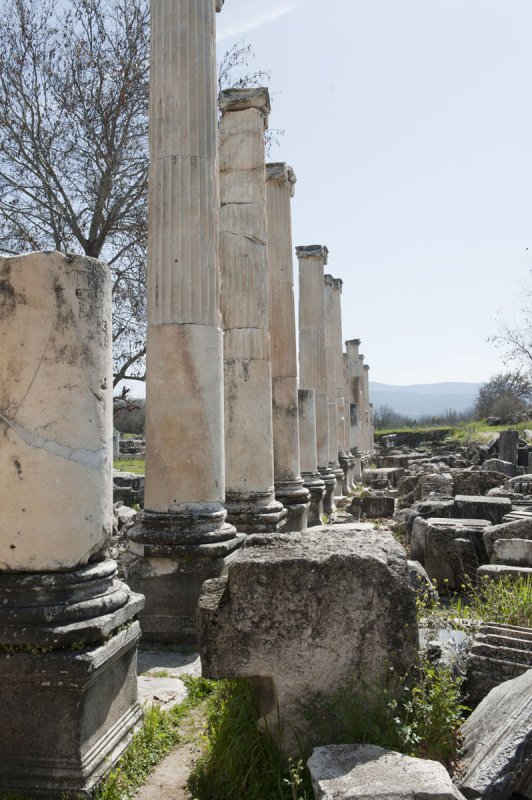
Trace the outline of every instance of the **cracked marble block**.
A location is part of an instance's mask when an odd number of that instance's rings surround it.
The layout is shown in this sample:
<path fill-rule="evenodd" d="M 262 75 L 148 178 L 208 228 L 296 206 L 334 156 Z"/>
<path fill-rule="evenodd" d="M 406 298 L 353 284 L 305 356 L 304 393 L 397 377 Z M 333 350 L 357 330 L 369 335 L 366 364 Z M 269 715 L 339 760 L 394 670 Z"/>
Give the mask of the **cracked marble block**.
<path fill-rule="evenodd" d="M 250 678 L 257 688 L 263 717 L 271 730 L 277 729 L 279 711 L 282 722 L 280 734 L 285 752 L 297 753 L 297 733 L 313 744 L 320 744 L 305 714 L 305 705 L 318 693 L 331 694 L 349 683 L 379 690 L 387 685 L 393 693 L 395 680 L 409 671 L 417 657 L 417 626 L 414 594 L 410 586 L 405 552 L 390 534 L 354 524 L 318 527 L 300 533 L 251 536 L 230 564 L 227 577 L 204 583 L 198 610 L 198 634 L 203 675 L 210 678 Z"/>

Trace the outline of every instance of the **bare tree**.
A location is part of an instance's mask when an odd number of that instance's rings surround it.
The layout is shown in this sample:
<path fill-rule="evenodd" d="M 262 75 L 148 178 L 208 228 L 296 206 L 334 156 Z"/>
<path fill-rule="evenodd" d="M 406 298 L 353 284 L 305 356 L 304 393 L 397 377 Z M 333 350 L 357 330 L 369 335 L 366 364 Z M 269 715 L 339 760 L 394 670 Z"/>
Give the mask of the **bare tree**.
<path fill-rule="evenodd" d="M 505 421 L 509 421 L 514 416 L 528 410 L 532 395 L 532 384 L 530 376 L 517 371 L 496 374 L 478 390 L 475 406 L 475 414 L 478 419 L 490 416 L 499 417 Z"/>
<path fill-rule="evenodd" d="M 0 15 L 0 251 L 9 254 L 48 249 L 80 253 L 107 261 L 112 275 L 114 385 L 124 378 L 144 380 L 145 365 L 146 285 L 149 64 L 149 0 L 62 0 L 2 0 Z M 269 77 L 263 71 L 245 72 L 253 55 L 249 47 L 239 43 L 227 52 L 220 67 L 220 85 L 252 85 Z"/>

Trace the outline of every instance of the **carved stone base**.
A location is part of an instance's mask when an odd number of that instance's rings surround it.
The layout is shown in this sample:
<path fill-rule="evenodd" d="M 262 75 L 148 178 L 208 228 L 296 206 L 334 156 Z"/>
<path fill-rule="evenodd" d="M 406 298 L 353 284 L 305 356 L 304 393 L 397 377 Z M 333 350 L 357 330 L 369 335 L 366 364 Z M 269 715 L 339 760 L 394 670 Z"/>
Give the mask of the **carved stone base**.
<path fill-rule="evenodd" d="M 343 488 L 344 478 L 345 480 L 344 472 L 341 466 L 337 465 L 329 465 L 330 470 L 332 471 L 336 479 L 335 498 L 341 499 L 344 495 Z"/>
<path fill-rule="evenodd" d="M 125 559 L 125 567 L 129 586 L 145 595 L 145 606 L 140 618 L 143 639 L 147 641 L 186 644 L 196 644 L 195 618 L 197 601 L 204 581 L 221 575 L 226 567 L 226 560 L 242 543 L 245 537 L 237 534 L 234 527 L 225 522 L 226 513 L 223 508 L 208 509 L 204 507 L 200 514 L 197 508 L 187 516 L 184 512 L 173 514 L 143 512 L 139 517 L 139 523 L 129 531 L 129 552 Z"/>
<path fill-rule="evenodd" d="M 2 720 L 0 727 L 0 794 L 9 792 L 50 800 L 89 796 L 92 789 L 112 768 L 130 740 L 133 728 L 142 715 L 137 700 L 136 658 L 141 626 L 133 619 L 142 607 L 143 598 L 130 592 L 128 587 L 116 578 L 116 563 L 106 560 L 71 572 L 32 574 L 0 573 L 0 595 L 3 599 L 0 615 L 0 704 Z"/>
<path fill-rule="evenodd" d="M 319 474 L 325 485 L 325 495 L 323 499 L 323 513 L 329 516 L 337 510 L 334 500 L 336 492 L 336 477 L 334 473 L 330 468 L 326 467 L 327 468 L 319 468 Z"/>
<path fill-rule="evenodd" d="M 324 513 L 323 502 L 326 491 L 326 486 L 324 482 L 321 478 L 318 472 L 314 473 L 303 473 L 302 477 L 304 481 L 304 485 L 310 493 L 310 507 L 308 513 L 308 519 L 307 523 L 309 527 L 315 526 L 323 524 L 323 515 Z"/>
<path fill-rule="evenodd" d="M 310 505 L 310 496 L 309 491 L 304 485 L 303 478 L 287 481 L 275 483 L 275 494 L 276 500 L 282 504 L 287 510 L 287 517 L 283 528 L 283 532 L 300 532 L 306 530 L 308 522 L 308 513 Z"/>
<path fill-rule="evenodd" d="M 284 530 L 288 513 L 281 503 L 275 500 L 273 489 L 267 492 L 252 492 L 248 494 L 237 492 L 227 492 L 226 499 L 227 519 L 239 532 L 248 534 L 257 533 L 269 533 Z"/>
<path fill-rule="evenodd" d="M 349 479 L 348 475 L 349 465 L 349 457 L 345 453 L 341 452 L 338 456 L 340 467 L 342 471 L 342 482 L 341 480 L 342 494 L 345 496 L 349 493 Z"/>

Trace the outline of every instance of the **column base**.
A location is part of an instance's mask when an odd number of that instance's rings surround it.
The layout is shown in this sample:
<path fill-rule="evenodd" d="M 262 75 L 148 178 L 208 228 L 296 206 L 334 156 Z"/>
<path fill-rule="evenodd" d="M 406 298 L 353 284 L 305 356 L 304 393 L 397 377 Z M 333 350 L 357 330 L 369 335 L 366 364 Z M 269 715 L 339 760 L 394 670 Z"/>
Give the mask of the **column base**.
<path fill-rule="evenodd" d="M 0 574 L 0 595 L 8 600 L 0 609 L 0 706 L 2 713 L 0 732 L 0 794 L 13 793 L 53 800 L 74 797 L 89 797 L 94 786 L 110 771 L 129 743 L 134 727 L 142 715 L 137 699 L 136 658 L 140 627 L 134 618 L 143 605 L 143 597 L 130 593 L 127 586 L 116 579 L 116 564 L 109 560 L 66 573 L 20 574 L 6 573 Z"/>
<path fill-rule="evenodd" d="M 348 461 L 347 480 L 348 488 L 349 492 L 353 491 L 355 487 L 355 460 L 353 456 L 349 456 Z"/>
<path fill-rule="evenodd" d="M 288 513 L 281 503 L 275 500 L 273 488 L 266 492 L 252 492 L 246 493 L 242 492 L 226 491 L 226 504 L 228 521 L 235 526 L 239 533 L 270 533 L 285 529 L 286 520 Z"/>
<path fill-rule="evenodd" d="M 337 510 L 334 499 L 335 498 L 336 482 L 336 476 L 332 470 L 328 467 L 318 467 L 320 476 L 325 485 L 325 495 L 323 499 L 323 513 L 329 516 Z"/>
<path fill-rule="evenodd" d="M 287 510 L 287 515 L 285 524 L 283 528 L 283 532 L 301 532 L 306 530 L 308 523 L 308 513 L 310 505 L 310 497 L 309 490 L 304 485 L 303 478 L 275 483 L 275 494 L 276 500 L 282 504 Z"/>
<path fill-rule="evenodd" d="M 340 467 L 342 471 L 342 478 L 341 483 L 342 489 L 342 493 L 345 497 L 349 492 L 349 480 L 348 476 L 349 464 L 349 457 L 345 453 L 341 452 L 338 455 L 338 459 Z"/>
<path fill-rule="evenodd" d="M 335 498 L 340 499 L 343 497 L 343 490 L 344 472 L 339 464 L 330 464 L 329 469 L 334 475 L 336 479 Z"/>
<path fill-rule="evenodd" d="M 196 606 L 204 581 L 221 575 L 226 567 L 226 560 L 242 543 L 245 537 L 237 534 L 233 526 L 225 522 L 226 512 L 219 504 L 207 505 L 198 504 L 170 513 L 144 512 L 140 514 L 138 524 L 129 531 L 129 551 L 125 559 L 125 568 L 129 586 L 145 595 L 145 607 L 140 616 L 143 640 L 152 642 L 196 645 Z"/>
<path fill-rule="evenodd" d="M 321 478 L 318 472 L 314 473 L 302 473 L 305 488 L 310 492 L 310 507 L 308 513 L 308 527 L 323 525 L 323 517 L 324 511 L 323 502 L 326 491 L 326 487 L 325 483 Z"/>
<path fill-rule="evenodd" d="M 356 450 L 352 450 L 352 454 L 354 459 L 354 479 L 355 483 L 362 483 L 362 457 L 359 451 L 355 449 Z"/>

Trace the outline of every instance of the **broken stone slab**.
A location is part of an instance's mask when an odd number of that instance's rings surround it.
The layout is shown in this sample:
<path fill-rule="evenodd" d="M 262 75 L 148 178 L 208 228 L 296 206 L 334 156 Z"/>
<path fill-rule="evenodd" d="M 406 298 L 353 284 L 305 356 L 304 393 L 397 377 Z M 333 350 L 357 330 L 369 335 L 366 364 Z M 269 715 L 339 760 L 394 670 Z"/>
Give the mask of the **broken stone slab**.
<path fill-rule="evenodd" d="M 115 471 L 113 474 L 113 503 L 120 501 L 125 505 L 130 507 L 137 504 L 144 505 L 144 486 L 145 480 L 144 476 L 129 472 Z"/>
<path fill-rule="evenodd" d="M 428 474 L 420 476 L 415 491 L 416 500 L 425 500 L 434 492 L 445 495 L 453 495 L 454 482 L 452 476 L 448 473 L 442 473 L 438 474 Z"/>
<path fill-rule="evenodd" d="M 532 540 L 514 538 L 516 539 L 503 539 L 495 541 L 493 560 L 495 564 L 500 564 L 512 566 L 517 566 L 532 567 Z"/>
<path fill-rule="evenodd" d="M 460 729 L 463 736 L 462 761 L 464 769 L 457 782 L 460 789 L 466 798 L 486 800 L 509 800 L 513 797 L 532 798 L 532 668 L 523 674 L 492 689 Z"/>
<path fill-rule="evenodd" d="M 414 594 L 409 584 L 407 561 L 404 550 L 389 532 L 377 531 L 370 525 L 354 525 L 326 526 L 298 534 L 251 535 L 230 563 L 226 578 L 205 582 L 198 607 L 198 635 L 204 677 L 215 678 L 252 678 L 258 691 L 262 716 L 272 731 L 278 727 L 278 708 L 282 721 L 282 745 L 286 752 L 297 752 L 296 731 L 311 744 L 320 744 L 305 714 L 305 708 L 319 692 L 329 696 L 349 681 L 365 682 L 369 690 L 384 686 L 391 674 L 402 677 L 410 670 L 417 656 L 417 628 Z"/>
<path fill-rule="evenodd" d="M 364 496 L 353 498 L 350 507 L 350 512 L 357 520 L 362 516 L 373 519 L 388 518 L 393 516 L 395 507 L 395 502 L 394 497 L 387 494 L 365 494 Z"/>
<path fill-rule="evenodd" d="M 512 539 L 516 538 L 532 540 L 532 517 L 525 517 L 527 518 L 514 520 L 490 527 L 484 533 L 484 541 L 489 560 L 493 561 L 495 542 L 505 539 Z"/>
<path fill-rule="evenodd" d="M 508 498 L 500 497 L 469 496 L 463 495 L 456 495 L 455 500 L 455 504 L 456 516 L 460 518 L 488 520 L 494 525 L 500 524 L 504 516 L 512 510 L 512 506 L 511 502 Z"/>
<path fill-rule="evenodd" d="M 435 581 L 439 592 L 460 589 L 466 578 L 474 580 L 478 566 L 489 562 L 483 539 L 483 532 L 490 524 L 488 520 L 470 519 L 460 519 L 430 518 L 426 520 L 422 517 L 417 517 L 413 524 L 410 555 L 412 559 L 420 562 L 424 567 L 431 581 Z"/>
<path fill-rule="evenodd" d="M 468 656 L 464 689 L 468 699 L 468 704 L 474 707 L 495 687 L 522 674 L 532 668 L 532 629 L 492 623 L 485 623 L 477 634 Z"/>
<path fill-rule="evenodd" d="M 391 488 L 397 488 L 400 480 L 404 474 L 404 468 L 394 468 L 366 469 L 363 470 L 363 483 L 367 486 L 375 486 L 375 484 L 379 484 L 381 481 Z"/>
<path fill-rule="evenodd" d="M 522 566 L 517 566 L 502 564 L 487 564 L 478 568 L 477 573 L 480 580 L 482 577 L 498 579 L 504 576 L 508 576 L 516 578 L 532 578 L 532 567 Z"/>
<path fill-rule="evenodd" d="M 490 489 L 503 486 L 509 477 L 503 473 L 490 471 L 484 471 L 478 467 L 474 469 L 457 470 L 453 472 L 454 486 L 454 491 L 455 495 L 477 496 L 485 496 Z"/>
<path fill-rule="evenodd" d="M 493 471 L 505 474 L 509 477 L 514 477 L 517 473 L 516 465 L 515 465 L 510 462 L 499 459 L 488 459 L 482 463 L 481 468 L 484 471 Z"/>
<path fill-rule="evenodd" d="M 433 494 L 427 500 L 418 502 L 412 505 L 405 522 L 408 537 L 412 537 L 413 528 L 416 518 L 420 516 L 426 519 L 433 517 L 436 518 L 451 518 L 455 516 L 455 503 L 454 498 L 441 495 Z"/>
<path fill-rule="evenodd" d="M 527 474 L 523 475 L 519 475 L 506 481 L 503 487 L 517 493 L 528 495 L 532 494 L 532 474 Z"/>
<path fill-rule="evenodd" d="M 444 767 L 437 762 L 410 757 L 375 745 L 361 744 L 333 745 L 315 748 L 307 764 L 310 773 L 316 800 L 463 800 L 463 796 L 453 784 Z"/>

